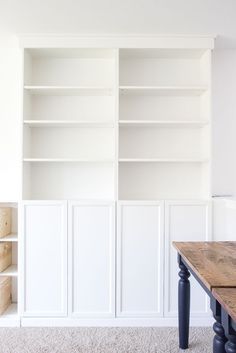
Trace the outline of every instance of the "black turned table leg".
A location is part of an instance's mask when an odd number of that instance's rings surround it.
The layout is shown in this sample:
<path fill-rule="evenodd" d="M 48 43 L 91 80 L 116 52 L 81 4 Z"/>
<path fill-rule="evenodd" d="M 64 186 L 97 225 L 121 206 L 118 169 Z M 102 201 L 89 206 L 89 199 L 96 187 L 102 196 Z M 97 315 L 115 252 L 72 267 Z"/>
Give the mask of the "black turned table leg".
<path fill-rule="evenodd" d="M 236 336 L 228 336 L 228 341 L 225 346 L 226 353 L 236 353 Z"/>
<path fill-rule="evenodd" d="M 224 327 L 225 333 L 226 336 L 228 340 L 226 344 L 225 345 L 225 352 L 228 353 L 236 353 L 236 338 L 235 323 L 233 323 L 231 318 L 223 308 L 222 309 L 222 323 Z M 233 325 L 234 327 L 234 328 L 232 327 Z"/>
<path fill-rule="evenodd" d="M 213 353 L 226 353 L 225 346 L 226 341 L 227 343 L 227 338 L 226 338 L 224 329 L 221 322 L 221 305 L 216 301 L 214 297 L 211 297 L 211 309 L 213 313 L 213 317 L 214 317 L 216 321 L 213 325 L 213 329 L 215 334 L 213 341 Z"/>
<path fill-rule="evenodd" d="M 213 353 L 225 353 L 225 344 L 227 341 L 227 339 L 225 335 L 224 329 L 221 323 L 217 321 L 217 320 L 215 317 L 216 321 L 213 325 L 213 329 L 215 334 L 213 341 Z"/>
<path fill-rule="evenodd" d="M 178 255 L 178 261 L 180 270 L 179 273 L 179 278 L 180 276 L 178 287 L 178 308 L 179 330 L 179 347 L 182 349 L 187 349 L 189 345 L 189 328 L 190 306 L 190 283 L 189 281 L 190 273 L 187 268 L 182 261 L 180 255 Z"/>

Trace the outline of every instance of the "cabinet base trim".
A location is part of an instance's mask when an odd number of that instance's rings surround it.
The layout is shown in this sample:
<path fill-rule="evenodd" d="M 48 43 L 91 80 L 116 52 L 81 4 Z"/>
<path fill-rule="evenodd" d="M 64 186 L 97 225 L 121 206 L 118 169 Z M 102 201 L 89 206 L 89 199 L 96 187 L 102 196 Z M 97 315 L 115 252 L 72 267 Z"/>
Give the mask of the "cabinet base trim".
<path fill-rule="evenodd" d="M 80 319 L 46 318 L 23 318 L 21 321 L 21 326 L 24 327 L 43 327 L 59 327 L 63 326 L 70 327 L 141 327 L 177 327 L 178 325 L 177 318 L 170 318 L 148 319 L 99 319 Z M 213 318 L 207 317 L 209 318 L 192 318 L 190 325 L 193 327 L 199 327 L 203 326 L 205 327 L 212 326 L 213 322 Z"/>

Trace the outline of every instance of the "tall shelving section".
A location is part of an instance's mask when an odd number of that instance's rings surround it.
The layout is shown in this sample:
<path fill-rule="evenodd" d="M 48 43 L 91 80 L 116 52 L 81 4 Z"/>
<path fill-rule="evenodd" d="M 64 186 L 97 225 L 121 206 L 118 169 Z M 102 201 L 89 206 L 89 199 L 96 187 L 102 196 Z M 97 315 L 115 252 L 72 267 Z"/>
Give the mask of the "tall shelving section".
<path fill-rule="evenodd" d="M 188 49 L 120 49 L 118 58 L 117 51 L 108 49 L 25 49 L 24 83 L 24 146 L 23 157 L 24 171 L 23 199 L 116 199 L 117 185 L 119 190 L 118 200 L 142 199 L 194 199 L 209 198 L 210 192 L 210 50 Z M 117 92 L 117 75 L 119 71 L 119 92 Z M 116 176 L 117 162 L 119 167 L 118 181 Z M 117 124 L 119 114 L 119 131 Z"/>
<path fill-rule="evenodd" d="M 120 83 L 119 146 L 119 200 L 182 199 L 206 199 L 210 197 L 210 54 L 210 50 L 188 49 L 121 49 L 120 54 Z"/>
<path fill-rule="evenodd" d="M 115 145 L 114 141 L 115 131 L 115 99 L 114 95 L 115 87 L 115 51 L 106 49 L 26 49 L 24 64 L 24 107 L 23 190 L 23 199 L 43 200 L 56 199 L 115 199 Z"/>
<path fill-rule="evenodd" d="M 159 318 L 174 313 L 176 294 L 171 284 L 176 272 L 176 257 L 171 248 L 172 240 L 193 228 L 197 231 L 194 240 L 210 240 L 211 156 L 211 50 L 213 46 L 213 39 L 209 37 L 190 38 L 184 37 L 119 37 L 49 38 L 27 38 L 22 41 L 24 54 L 23 111 L 23 143 L 22 223 L 21 268 L 22 284 L 18 299 L 23 325 L 57 319 L 62 325 L 86 318 L 99 319 L 110 318 L 115 325 L 117 318 Z M 44 281 L 47 300 L 40 298 L 36 288 L 39 280 Z M 46 267 L 38 266 L 38 254 L 44 254 Z M 204 299 L 199 305 L 199 313 L 205 315 Z M 50 250 L 46 242 L 50 236 Z M 186 217 L 189 222 L 181 222 Z"/>

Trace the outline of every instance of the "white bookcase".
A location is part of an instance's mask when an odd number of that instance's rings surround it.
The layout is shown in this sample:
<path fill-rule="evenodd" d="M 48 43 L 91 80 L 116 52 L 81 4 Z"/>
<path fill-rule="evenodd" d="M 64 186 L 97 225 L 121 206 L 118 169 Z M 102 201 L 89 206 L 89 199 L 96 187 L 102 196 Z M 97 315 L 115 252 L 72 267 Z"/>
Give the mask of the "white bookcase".
<path fill-rule="evenodd" d="M 23 199 L 116 199 L 117 190 L 119 200 L 184 199 L 208 198 L 210 194 L 210 94 L 210 50 L 190 49 L 157 49 L 120 49 L 119 54 L 117 50 L 107 49 L 25 49 L 24 82 L 24 176 Z M 119 109 L 119 125 L 116 124 Z M 119 83 L 116 77 L 119 71 Z"/>
<path fill-rule="evenodd" d="M 210 197 L 210 170 L 209 166 L 210 158 L 210 51 L 170 49 L 166 50 L 154 49 L 121 49 L 120 54 L 120 80 L 119 153 L 119 198 L 131 200 L 170 199 L 198 199 Z"/>
<path fill-rule="evenodd" d="M 115 145 L 114 140 L 115 128 L 115 88 L 116 58 L 114 50 L 98 49 L 30 49 L 25 51 L 24 80 L 24 150 L 23 154 L 24 166 L 24 176 L 23 199 L 81 199 L 87 198 L 98 199 L 105 198 L 114 199 L 115 165 Z"/>
<path fill-rule="evenodd" d="M 23 236 L 21 266 L 23 270 L 21 292 L 21 325 L 44 325 L 58 323 L 64 325 L 91 324 L 105 324 L 100 319 L 106 319 L 106 325 L 152 324 L 176 317 L 176 287 L 170 283 L 172 278 L 177 281 L 175 274 L 176 259 L 171 247 L 171 240 L 196 240 L 211 239 L 210 229 L 211 167 L 211 51 L 213 47 L 213 39 L 209 37 L 68 37 L 26 37 L 21 40 L 24 58 L 23 91 L 23 143 L 22 232 Z M 194 316 L 203 318 L 208 315 L 205 297 L 198 294 L 198 287 L 194 286 Z M 42 297 L 38 299 L 37 282 L 45 282 Z M 38 267 L 38 248 L 44 255 L 44 267 Z M 172 325 L 176 322 L 170 320 L 167 325 Z M 50 237 L 50 247 L 45 241 Z M 44 277 L 45 268 L 50 269 Z M 52 267 L 51 263 L 60 265 Z M 40 235 L 43 231 L 43 242 Z"/>
<path fill-rule="evenodd" d="M 184 199 L 208 198 L 210 194 L 209 176 L 210 152 L 210 50 L 190 49 L 152 49 L 120 49 L 118 58 L 117 50 L 101 49 L 25 49 L 24 91 L 24 176 L 23 199 L 116 199 L 116 191 L 119 187 L 119 200 Z M 118 102 L 119 100 L 119 132 L 117 131 Z M 119 71 L 119 98 L 117 77 Z M 119 177 L 115 178 L 118 165 Z M 119 134 L 118 144 L 116 138 Z"/>

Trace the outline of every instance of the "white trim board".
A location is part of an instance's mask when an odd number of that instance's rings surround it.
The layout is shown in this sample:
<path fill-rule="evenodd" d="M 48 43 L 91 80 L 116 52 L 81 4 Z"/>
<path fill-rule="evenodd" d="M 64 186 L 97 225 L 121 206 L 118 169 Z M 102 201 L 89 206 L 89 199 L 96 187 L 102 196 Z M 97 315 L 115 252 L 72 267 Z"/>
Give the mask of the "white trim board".
<path fill-rule="evenodd" d="M 19 34 L 18 37 L 20 47 L 29 48 L 57 48 L 61 47 L 66 48 L 72 48 L 76 47 L 87 48 L 164 48 L 162 49 L 169 48 L 173 49 L 178 48 L 201 49 L 214 49 L 214 43 L 215 35 L 201 35 L 197 36 L 183 35 L 92 35 L 64 34 L 37 34 Z"/>

